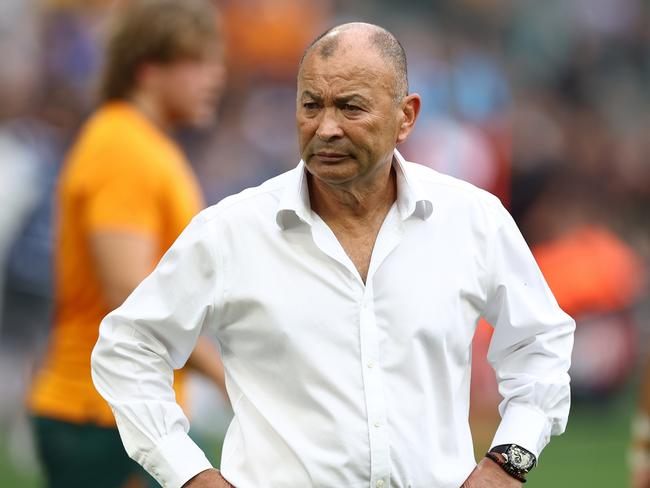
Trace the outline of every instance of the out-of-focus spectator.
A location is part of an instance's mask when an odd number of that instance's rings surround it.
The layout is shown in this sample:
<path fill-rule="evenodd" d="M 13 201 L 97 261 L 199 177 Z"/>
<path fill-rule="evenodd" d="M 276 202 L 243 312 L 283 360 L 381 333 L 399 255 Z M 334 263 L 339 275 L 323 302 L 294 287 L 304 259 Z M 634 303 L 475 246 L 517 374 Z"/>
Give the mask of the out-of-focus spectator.
<path fill-rule="evenodd" d="M 9 121 L 25 113 L 35 92 L 36 82 L 40 69 L 35 61 L 28 61 L 38 57 L 37 29 L 31 2 L 11 1 L 3 2 L 0 8 L 0 55 L 3 60 L 3 68 L 0 72 L 0 128 L 0 220 L 0 291 L 7 257 L 14 236 L 20 231 L 23 218 L 38 198 L 36 188 L 38 164 L 36 155 L 25 142 L 21 141 L 10 126 Z M 0 311 L 2 308 L 2 298 L 0 294 Z"/>
<path fill-rule="evenodd" d="M 566 311 L 573 316 L 622 310 L 633 304 L 639 293 L 642 282 L 641 274 L 642 267 L 641 262 L 634 252 L 609 230 L 601 226 L 591 225 L 581 225 L 549 242 L 541 243 L 534 248 L 534 253 L 548 283 L 557 299 Z"/>
<path fill-rule="evenodd" d="M 33 207 L 37 200 L 38 161 L 34 153 L 14 136 L 10 130 L 5 129 L 0 131 L 0 269 L 4 271 L 7 265 L 7 258 L 14 239 L 20 231 L 25 217 Z M 4 272 L 0 276 L 0 293 L 3 290 Z M 0 314 L 3 308 L 2 293 L 0 294 Z"/>
<path fill-rule="evenodd" d="M 329 0 L 315 2 L 308 0 L 222 0 L 221 7 L 224 19 L 225 39 L 230 49 L 228 58 L 229 70 L 234 80 L 245 85 L 258 78 L 293 81 L 296 63 L 302 54 L 302 46 L 308 43 L 314 33 L 323 29 L 325 21 L 329 18 L 330 4 Z"/>
<path fill-rule="evenodd" d="M 571 373 L 575 399 L 579 400 L 586 395 L 610 396 L 625 383 L 635 363 L 635 348 L 636 330 L 629 311 L 639 298 L 642 282 L 641 261 L 633 250 L 614 234 L 604 227 L 592 224 L 582 224 L 570 229 L 553 240 L 535 246 L 532 251 L 559 303 L 576 318 L 578 324 L 576 332 Z"/>
<path fill-rule="evenodd" d="M 575 400 L 611 398 L 627 381 L 635 364 L 637 342 L 636 337 L 640 326 L 635 323 L 634 309 L 641 299 L 645 281 L 643 260 L 639 253 L 612 230 L 616 228 L 617 215 L 612 213 L 605 203 L 594 198 L 593 189 L 601 187 L 607 193 L 608 180 L 599 181 L 590 171 L 602 171 L 607 169 L 599 166 L 599 156 L 582 147 L 575 152 L 582 162 L 592 161 L 587 170 L 580 173 L 564 170 L 546 179 L 526 213 L 523 223 L 533 241 L 532 250 L 546 278 L 558 301 L 577 321 L 572 369 L 573 396 Z"/>
<path fill-rule="evenodd" d="M 206 125 L 212 121 L 223 83 L 222 53 L 216 26 L 216 12 L 208 0 L 137 0 L 120 12 L 111 30 L 101 88 L 102 104 L 84 126 L 67 159 L 58 186 L 56 210 L 58 224 L 55 239 L 55 276 L 54 325 L 48 350 L 29 397 L 38 449 L 49 487 L 134 486 L 140 470 L 125 454 L 110 408 L 95 391 L 90 375 L 90 356 L 102 317 L 122 302 L 151 269 L 203 204 L 198 183 L 181 151 L 169 136 L 169 130 L 184 124 Z M 215 347 L 203 337 L 187 363 L 224 388 L 223 372 Z M 176 393 L 183 399 L 183 371 L 175 380 Z"/>

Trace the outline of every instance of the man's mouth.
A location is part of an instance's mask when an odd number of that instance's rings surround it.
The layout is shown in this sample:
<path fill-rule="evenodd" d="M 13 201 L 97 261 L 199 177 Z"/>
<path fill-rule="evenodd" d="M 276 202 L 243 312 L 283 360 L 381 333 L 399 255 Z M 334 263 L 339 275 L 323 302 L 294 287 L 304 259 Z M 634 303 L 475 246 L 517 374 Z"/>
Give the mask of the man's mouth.
<path fill-rule="evenodd" d="M 323 151 L 315 152 L 314 156 L 318 158 L 321 162 L 332 163 L 338 162 L 347 157 L 347 155 L 343 153 Z"/>

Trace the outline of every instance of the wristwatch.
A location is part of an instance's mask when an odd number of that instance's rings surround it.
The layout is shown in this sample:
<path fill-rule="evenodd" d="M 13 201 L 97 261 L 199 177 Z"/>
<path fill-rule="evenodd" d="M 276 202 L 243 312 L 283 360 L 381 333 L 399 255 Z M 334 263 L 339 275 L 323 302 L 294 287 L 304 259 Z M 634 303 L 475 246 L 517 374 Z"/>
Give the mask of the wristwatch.
<path fill-rule="evenodd" d="M 495 462 L 507 473 L 513 477 L 524 483 L 526 482 L 526 476 L 533 468 L 536 464 L 536 457 L 529 451 L 515 444 L 506 444 L 493 447 L 485 456 Z"/>

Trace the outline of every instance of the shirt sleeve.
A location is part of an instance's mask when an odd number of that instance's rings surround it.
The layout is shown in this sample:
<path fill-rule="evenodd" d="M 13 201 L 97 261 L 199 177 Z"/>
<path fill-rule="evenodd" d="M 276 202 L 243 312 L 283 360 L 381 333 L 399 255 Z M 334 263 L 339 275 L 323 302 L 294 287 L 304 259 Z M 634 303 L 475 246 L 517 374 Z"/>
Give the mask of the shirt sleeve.
<path fill-rule="evenodd" d="M 491 446 L 514 443 L 527 449 L 537 456 L 548 443 L 551 435 L 558 435 L 565 431 L 570 405 L 569 368 L 573 344 L 574 320 L 561 310 L 549 288 L 527 245 L 512 218 L 499 202 L 491 208 L 492 228 L 487 251 L 489 281 L 486 306 L 483 316 L 495 327 L 488 353 L 488 360 L 495 370 L 499 391 L 504 400 L 498 405 L 502 419 Z"/>
<path fill-rule="evenodd" d="M 145 156 L 139 155 L 133 148 L 101 156 L 99 162 L 100 169 L 89 178 L 84 198 L 84 217 L 86 226 L 93 231 L 101 230 L 124 231 L 146 234 L 156 234 L 162 226 L 163 213 L 161 209 L 158 187 L 160 183 L 160 174 L 151 170 L 151 165 Z"/>
<path fill-rule="evenodd" d="M 203 328 L 214 319 L 215 298 L 219 293 L 215 270 L 219 268 L 216 258 L 219 254 L 213 247 L 209 225 L 200 213 L 183 232 L 162 259 L 154 271 L 134 291 L 120 307 L 105 317 L 100 326 L 99 337 L 92 354 L 92 376 L 96 389 L 111 405 L 123 443 L 129 456 L 143 466 L 163 487 L 178 488 L 195 475 L 211 466 L 204 454 L 188 436 L 189 423 L 177 402 L 172 388 L 173 370 L 183 366 L 192 351 Z"/>

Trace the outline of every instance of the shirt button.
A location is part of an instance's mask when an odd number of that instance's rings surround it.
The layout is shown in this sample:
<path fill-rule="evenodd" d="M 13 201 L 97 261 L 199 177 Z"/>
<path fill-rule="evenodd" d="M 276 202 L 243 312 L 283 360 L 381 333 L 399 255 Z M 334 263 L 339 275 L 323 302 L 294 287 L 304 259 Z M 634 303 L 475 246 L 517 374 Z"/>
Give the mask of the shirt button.
<path fill-rule="evenodd" d="M 384 481 L 381 479 L 380 479 L 376 481 L 376 487 L 378 488 L 382 488 L 384 485 Z"/>
<path fill-rule="evenodd" d="M 367 367 L 371 369 L 374 367 L 374 362 L 371 360 L 367 362 Z"/>
<path fill-rule="evenodd" d="M 379 428 L 381 425 L 379 421 L 375 421 L 373 425 L 374 425 L 375 428 Z"/>

